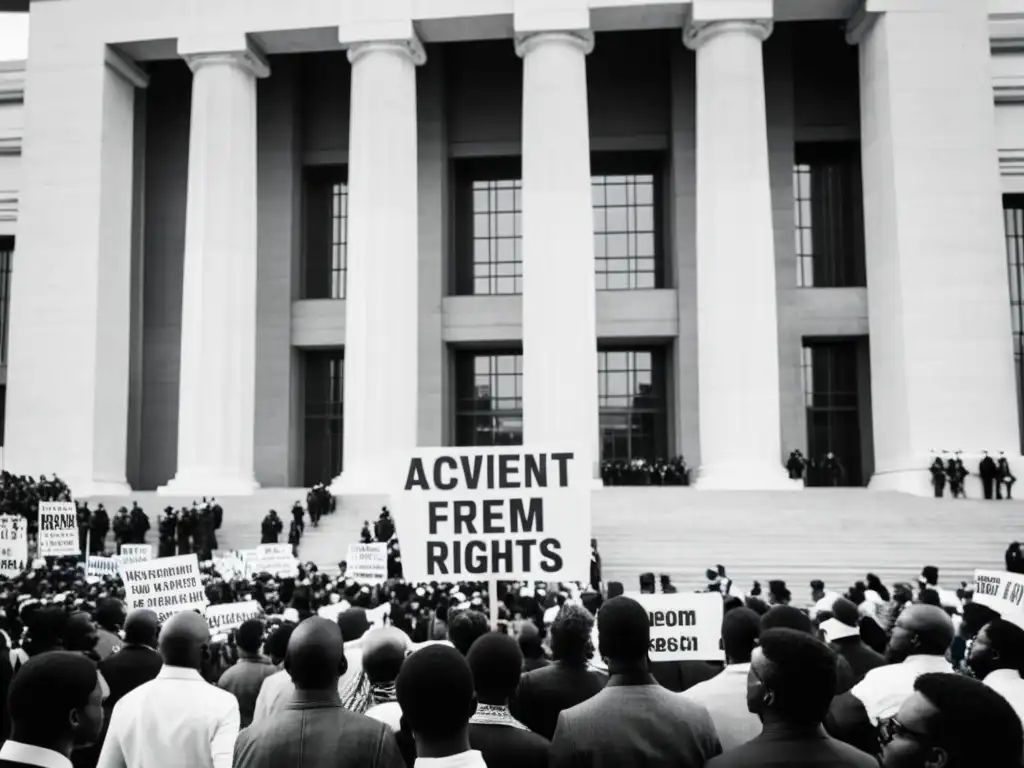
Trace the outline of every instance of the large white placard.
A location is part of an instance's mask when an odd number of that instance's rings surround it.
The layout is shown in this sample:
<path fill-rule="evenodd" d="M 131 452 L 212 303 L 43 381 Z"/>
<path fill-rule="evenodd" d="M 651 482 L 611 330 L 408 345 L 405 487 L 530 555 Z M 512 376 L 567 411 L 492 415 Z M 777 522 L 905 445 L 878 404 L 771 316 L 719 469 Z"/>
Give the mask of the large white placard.
<path fill-rule="evenodd" d="M 209 605 L 206 609 L 206 618 L 210 629 L 213 634 L 239 628 L 244 621 L 261 616 L 263 612 L 260 604 L 254 600 L 227 604 Z"/>
<path fill-rule="evenodd" d="M 373 584 L 381 583 L 387 580 L 387 564 L 388 560 L 386 543 L 372 543 L 370 544 L 352 544 L 348 546 L 347 561 L 348 566 L 346 576 L 360 583 Z"/>
<path fill-rule="evenodd" d="M 973 601 L 986 606 L 998 612 L 1006 617 L 1006 614 L 1016 614 L 1024 612 L 1024 575 L 1015 574 L 1005 571 L 994 571 L 976 570 Z"/>
<path fill-rule="evenodd" d="M 298 576 L 298 560 L 292 554 L 292 546 L 288 544 L 268 544 L 259 546 L 254 550 L 244 550 L 239 553 L 245 564 L 245 576 L 249 578 L 260 573 L 268 573 L 278 578 Z"/>
<path fill-rule="evenodd" d="M 104 576 L 117 577 L 119 574 L 119 563 L 117 558 L 100 555 L 88 555 L 86 562 L 86 577 L 94 579 L 98 579 Z"/>
<path fill-rule="evenodd" d="M 178 611 L 195 610 L 204 613 L 207 603 L 206 593 L 202 584 L 197 556 L 190 554 L 161 558 L 143 563 L 120 566 L 126 594 L 126 606 L 129 611 L 140 608 L 144 608 L 154 611 L 161 622 Z"/>
<path fill-rule="evenodd" d="M 420 448 L 393 469 L 391 505 L 401 542 L 404 578 L 411 581 L 518 580 L 589 581 L 590 551 L 591 465 L 582 452 L 563 447 L 535 448 L 512 447 L 477 449 L 477 448 Z"/>
<path fill-rule="evenodd" d="M 0 575 L 8 577 L 15 577 L 25 570 L 28 564 L 27 524 L 25 518 L 17 515 L 2 515 L 0 519 Z"/>
<path fill-rule="evenodd" d="M 79 544 L 77 513 L 73 502 L 39 502 L 38 507 L 39 518 L 38 533 L 38 557 L 54 556 L 78 556 L 82 554 Z"/>
<path fill-rule="evenodd" d="M 634 594 L 628 595 L 639 602 L 648 613 L 650 625 L 649 657 L 652 662 L 693 660 L 724 661 L 724 651 L 720 648 L 721 632 L 724 611 L 722 596 L 718 593 L 677 593 L 673 594 Z"/>

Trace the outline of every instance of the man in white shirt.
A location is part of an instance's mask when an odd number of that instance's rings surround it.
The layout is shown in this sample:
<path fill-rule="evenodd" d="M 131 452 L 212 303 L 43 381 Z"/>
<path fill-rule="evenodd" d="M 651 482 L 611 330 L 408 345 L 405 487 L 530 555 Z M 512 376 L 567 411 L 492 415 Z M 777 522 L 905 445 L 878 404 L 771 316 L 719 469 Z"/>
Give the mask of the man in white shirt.
<path fill-rule="evenodd" d="M 708 680 L 697 684 L 680 695 L 704 706 L 708 711 L 714 724 L 724 753 L 751 740 L 762 732 L 761 719 L 747 709 L 747 681 L 752 653 L 757 644 L 760 633 L 760 618 L 757 613 L 746 607 L 731 609 L 724 616 L 722 624 L 722 639 L 726 657 L 726 667 L 722 672 Z"/>
<path fill-rule="evenodd" d="M 1024 628 L 1004 619 L 997 619 L 984 626 L 973 643 L 967 666 L 972 675 L 997 692 L 1007 700 L 1024 725 L 1024 632 Z"/>
<path fill-rule="evenodd" d="M 95 663 L 83 654 L 63 651 L 54 651 L 35 656 L 24 663 L 12 681 L 6 703 L 12 723 L 11 736 L 0 749 L 0 768 L 35 766 L 42 768 L 71 768 L 70 754 L 76 748 L 90 745 L 98 739 L 103 725 L 102 701 L 106 693 L 106 687 Z"/>
<path fill-rule="evenodd" d="M 239 730 L 240 717 L 238 703 L 233 695 L 206 682 L 199 672 L 208 650 L 210 635 L 206 620 L 194 612 L 188 611 L 173 615 L 160 630 L 159 645 L 164 665 L 157 678 L 140 686 L 123 697 L 114 708 L 106 739 L 98 763 L 99 768 L 231 768 L 234 744 Z"/>

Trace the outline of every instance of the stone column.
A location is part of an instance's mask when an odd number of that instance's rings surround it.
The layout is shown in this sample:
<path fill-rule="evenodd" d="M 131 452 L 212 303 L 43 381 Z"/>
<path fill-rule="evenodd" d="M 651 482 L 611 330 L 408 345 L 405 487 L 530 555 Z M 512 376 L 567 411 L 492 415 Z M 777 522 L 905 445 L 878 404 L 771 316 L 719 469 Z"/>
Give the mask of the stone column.
<path fill-rule="evenodd" d="M 250 495 L 257 487 L 254 474 L 254 439 L 257 267 L 257 113 L 256 78 L 269 76 L 268 66 L 258 52 L 249 47 L 239 50 L 195 53 L 179 48 L 193 72 L 184 266 L 177 463 L 176 476 L 158 491 L 167 495 Z"/>
<path fill-rule="evenodd" d="M 848 40 L 859 45 L 865 224 L 875 458 L 871 488 L 929 495 L 931 451 L 960 451 L 970 472 L 967 496 L 980 497 L 977 469 L 981 451 L 1005 451 L 1018 477 L 1024 472 L 1018 427 L 1008 280 L 992 90 L 989 28 L 985 4 L 944 0 L 873 0 L 871 8 L 884 13 L 859 13 L 849 28 Z"/>
<path fill-rule="evenodd" d="M 695 15 L 683 34 L 686 45 L 696 51 L 696 165 L 698 338 L 701 462 L 696 485 L 704 489 L 793 489 L 781 464 L 779 358 L 774 243 L 762 44 L 772 31 L 769 3 L 767 17 L 757 20 L 701 20 Z"/>
<path fill-rule="evenodd" d="M 389 492 L 386 472 L 395 455 L 417 447 L 418 353 L 418 155 L 416 66 L 426 61 L 422 45 L 415 38 L 355 43 L 347 54 L 352 66 L 349 157 L 349 226 L 344 387 L 344 470 L 330 487 L 334 495 L 380 495 Z"/>
<path fill-rule="evenodd" d="M 570 445 L 589 452 L 595 478 L 600 478 L 595 291 L 589 125 L 585 58 L 594 45 L 590 32 L 542 32 L 523 35 L 517 41 L 517 50 L 524 63 L 522 158 L 523 186 L 523 380 L 524 442 L 529 445 Z"/>

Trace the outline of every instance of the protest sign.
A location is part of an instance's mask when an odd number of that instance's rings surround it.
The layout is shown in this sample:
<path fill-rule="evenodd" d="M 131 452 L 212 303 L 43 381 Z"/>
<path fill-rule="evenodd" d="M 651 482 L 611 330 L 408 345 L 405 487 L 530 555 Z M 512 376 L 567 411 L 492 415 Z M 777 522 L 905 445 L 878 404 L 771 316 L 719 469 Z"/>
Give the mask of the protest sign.
<path fill-rule="evenodd" d="M 120 566 L 126 594 L 125 600 L 128 611 L 144 608 L 154 611 L 161 622 L 179 611 L 192 610 L 205 611 L 207 599 L 201 580 L 197 556 L 192 554 L 161 558 L 142 563 Z"/>
<path fill-rule="evenodd" d="M 693 660 L 724 661 L 724 652 L 720 647 L 723 612 L 723 601 L 720 593 L 677 593 L 673 594 L 635 594 L 630 596 L 642 605 L 648 614 L 650 623 L 650 636 L 649 657 L 652 662 Z"/>
<path fill-rule="evenodd" d="M 347 558 L 348 568 L 346 573 L 347 577 L 361 583 L 372 584 L 382 583 L 387 580 L 387 543 L 372 543 L 370 544 L 351 544 L 348 548 Z"/>
<path fill-rule="evenodd" d="M 153 559 L 153 549 L 151 544 L 122 544 L 119 556 L 121 564 L 129 564 L 149 561 Z"/>
<path fill-rule="evenodd" d="M 39 522 L 38 529 L 38 557 L 56 556 L 78 556 L 82 554 L 79 541 L 77 513 L 73 502 L 41 502 L 38 505 Z"/>
<path fill-rule="evenodd" d="M 396 488 L 390 502 L 401 539 L 404 577 L 411 581 L 515 580 L 568 581 L 589 581 L 590 545 L 591 464 L 584 453 L 559 447 L 541 449 L 504 447 L 500 448 L 422 448 L 395 465 L 392 487 Z"/>
<path fill-rule="evenodd" d="M 27 524 L 25 518 L 15 515 L 2 515 L 0 519 L 0 574 L 9 577 L 17 576 L 26 569 L 28 558 Z"/>
<path fill-rule="evenodd" d="M 295 577 L 298 572 L 298 560 L 293 556 L 291 544 L 269 544 L 259 546 L 254 550 L 244 550 L 239 553 L 245 564 L 245 577 L 249 578 L 260 573 L 268 573 L 276 577 Z"/>
<path fill-rule="evenodd" d="M 229 604 L 211 605 L 206 608 L 206 618 L 212 634 L 239 628 L 244 621 L 263 615 L 261 605 L 255 601 L 246 601 Z"/>
<path fill-rule="evenodd" d="M 212 560 L 213 567 L 222 578 L 229 580 L 243 577 L 245 573 L 245 564 L 238 552 L 230 552 L 220 555 L 215 555 Z"/>
<path fill-rule="evenodd" d="M 1024 611 L 1024 576 L 1004 571 L 994 571 L 976 570 L 973 601 L 986 606 L 1002 614 L 1013 613 Z"/>
<path fill-rule="evenodd" d="M 119 564 L 118 560 L 115 558 L 97 555 L 88 555 L 86 563 L 86 577 L 99 578 L 104 576 L 117 577 Z"/>

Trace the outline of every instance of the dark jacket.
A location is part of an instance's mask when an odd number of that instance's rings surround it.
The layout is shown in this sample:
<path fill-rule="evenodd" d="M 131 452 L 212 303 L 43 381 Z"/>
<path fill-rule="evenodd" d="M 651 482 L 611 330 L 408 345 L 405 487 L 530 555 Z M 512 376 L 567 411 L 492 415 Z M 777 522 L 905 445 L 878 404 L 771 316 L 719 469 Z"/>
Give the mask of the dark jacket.
<path fill-rule="evenodd" d="M 656 680 L 664 687 L 674 692 L 681 693 L 698 684 L 714 677 L 722 670 L 723 666 L 700 661 L 675 661 L 673 662 L 654 662 L 649 665 L 650 671 Z"/>
<path fill-rule="evenodd" d="M 531 672 L 545 667 L 550 666 L 551 662 L 547 659 L 543 657 L 538 658 L 524 658 L 522 668 L 522 672 L 525 673 Z"/>
<path fill-rule="evenodd" d="M 245 728 L 251 725 L 253 718 L 256 701 L 264 680 L 279 671 L 268 659 L 243 656 L 238 659 L 237 663 L 230 667 L 221 675 L 217 684 L 219 688 L 233 694 L 238 699 L 240 714 L 240 727 Z"/>
<path fill-rule="evenodd" d="M 869 671 L 886 664 L 885 658 L 863 642 L 858 636 L 843 638 L 830 643 L 831 648 L 849 665 L 849 671 L 852 675 L 852 682 L 847 686 L 840 685 L 839 692 L 845 692 L 861 681 Z"/>
<path fill-rule="evenodd" d="M 712 760 L 707 764 L 707 768 L 780 768 L 797 765 L 803 768 L 879 768 L 877 759 L 829 736 L 820 725 L 810 729 L 770 727 L 750 741 Z"/>
<path fill-rule="evenodd" d="M 502 725 L 489 725 L 470 723 L 469 728 L 469 739 L 471 748 L 480 751 L 487 768 L 547 768 L 548 760 L 549 741 L 536 733 Z"/>
<path fill-rule="evenodd" d="M 152 649 L 142 645 L 128 644 L 101 662 L 99 668 L 110 689 L 110 693 L 104 704 L 105 710 L 109 720 L 109 716 L 117 702 L 127 694 L 144 683 L 156 678 L 162 668 L 163 662 L 159 653 Z"/>
<path fill-rule="evenodd" d="M 516 695 L 510 705 L 512 715 L 531 730 L 549 740 L 553 737 L 560 713 L 592 697 L 602 690 L 607 682 L 607 677 L 582 666 L 568 665 L 560 660 L 548 666 L 522 676 Z"/>
<path fill-rule="evenodd" d="M 233 768 L 279 768 L 284 765 L 293 768 L 406 768 L 393 735 L 386 724 L 344 709 L 335 690 L 320 692 L 296 691 L 290 704 L 273 716 L 241 731 L 235 744 Z"/>

